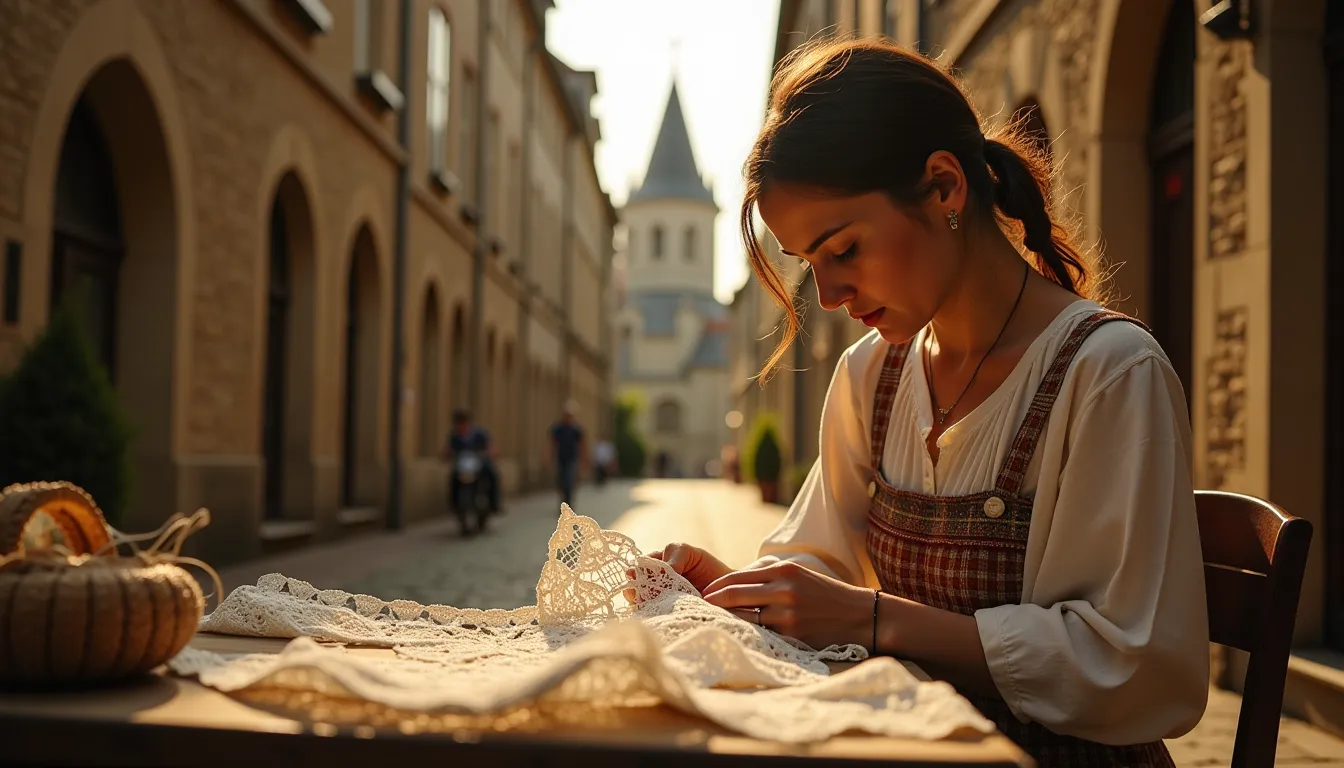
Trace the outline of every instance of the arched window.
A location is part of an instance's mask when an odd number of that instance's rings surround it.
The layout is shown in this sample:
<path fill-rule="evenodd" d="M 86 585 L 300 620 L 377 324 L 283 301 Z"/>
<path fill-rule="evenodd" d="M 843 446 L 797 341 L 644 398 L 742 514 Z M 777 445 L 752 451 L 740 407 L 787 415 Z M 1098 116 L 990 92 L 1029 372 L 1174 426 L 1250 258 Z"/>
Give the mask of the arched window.
<path fill-rule="evenodd" d="M 694 226 L 687 226 L 684 232 L 684 256 L 686 261 L 694 261 L 695 257 L 696 241 L 696 231 Z"/>
<path fill-rule="evenodd" d="M 429 11 L 427 72 L 428 76 L 426 111 L 428 126 L 428 156 L 431 172 L 443 172 L 447 166 L 447 128 L 449 116 L 449 102 L 451 62 L 451 36 L 448 21 L 441 9 L 434 7 Z"/>
<path fill-rule="evenodd" d="M 652 232 L 652 258 L 656 260 L 662 258 L 664 254 L 664 231 L 662 225 L 654 225 Z"/>
<path fill-rule="evenodd" d="M 656 428 L 657 432 L 664 434 L 675 434 L 682 431 L 682 409 L 680 404 L 674 400 L 669 399 L 658 403 L 655 414 Z"/>

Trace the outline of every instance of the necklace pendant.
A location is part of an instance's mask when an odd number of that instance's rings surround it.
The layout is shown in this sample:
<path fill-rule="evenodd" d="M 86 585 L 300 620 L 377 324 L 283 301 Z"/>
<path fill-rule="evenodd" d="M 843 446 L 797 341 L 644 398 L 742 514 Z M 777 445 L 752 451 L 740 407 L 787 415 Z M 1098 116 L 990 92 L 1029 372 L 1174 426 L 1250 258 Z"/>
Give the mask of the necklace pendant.
<path fill-rule="evenodd" d="M 939 422 L 941 424 L 945 423 L 947 417 L 952 409 L 950 408 L 938 408 Z"/>

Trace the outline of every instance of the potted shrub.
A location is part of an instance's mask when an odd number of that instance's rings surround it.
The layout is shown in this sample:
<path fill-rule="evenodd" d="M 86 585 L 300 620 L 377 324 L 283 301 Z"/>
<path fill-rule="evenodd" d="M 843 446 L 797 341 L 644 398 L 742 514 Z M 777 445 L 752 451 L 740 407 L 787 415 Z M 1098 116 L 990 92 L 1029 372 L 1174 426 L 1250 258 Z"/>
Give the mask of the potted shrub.
<path fill-rule="evenodd" d="M 129 450 L 131 432 L 112 385 L 86 339 L 76 309 L 67 303 L 58 309 L 47 326 L 25 352 L 16 369 L 0 381 L 0 489 L 16 482 L 67 481 L 84 488 L 98 503 L 111 525 L 121 524 L 129 494 Z"/>
<path fill-rule="evenodd" d="M 639 406 L 638 401 L 630 397 L 624 397 L 615 405 L 614 424 L 614 445 L 617 456 L 617 463 L 620 476 L 630 478 L 642 476 L 647 457 L 647 450 L 635 426 L 635 421 Z"/>
<path fill-rule="evenodd" d="M 782 452 L 773 426 L 767 426 L 762 430 L 760 438 L 756 445 L 753 466 L 756 481 L 760 489 L 763 503 L 778 503 L 780 497 L 779 482 L 782 469 Z"/>

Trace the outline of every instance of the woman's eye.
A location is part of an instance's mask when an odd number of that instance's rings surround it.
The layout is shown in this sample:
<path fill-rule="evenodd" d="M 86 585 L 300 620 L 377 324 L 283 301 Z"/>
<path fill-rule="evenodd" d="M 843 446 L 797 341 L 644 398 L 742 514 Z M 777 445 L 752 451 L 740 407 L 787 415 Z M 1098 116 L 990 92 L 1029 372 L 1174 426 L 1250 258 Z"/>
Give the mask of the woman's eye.
<path fill-rule="evenodd" d="M 857 241 L 848 247 L 845 251 L 835 254 L 833 258 L 837 263 L 844 263 L 853 259 L 857 254 Z"/>

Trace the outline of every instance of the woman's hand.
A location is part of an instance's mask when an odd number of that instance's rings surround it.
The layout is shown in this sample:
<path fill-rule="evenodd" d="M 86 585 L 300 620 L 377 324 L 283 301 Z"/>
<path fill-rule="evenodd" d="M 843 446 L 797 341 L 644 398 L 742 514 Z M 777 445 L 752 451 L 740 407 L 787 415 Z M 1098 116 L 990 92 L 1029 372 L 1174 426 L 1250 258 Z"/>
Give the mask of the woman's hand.
<path fill-rule="evenodd" d="M 652 559 L 663 561 L 672 567 L 674 571 L 685 578 L 699 591 L 703 594 L 705 587 L 715 580 L 732 572 L 730 568 L 705 550 L 690 545 L 679 543 L 668 544 L 663 550 L 646 554 Z M 634 604 L 637 598 L 635 590 L 627 588 L 624 593 L 627 600 Z M 626 572 L 628 577 L 633 580 L 636 574 L 633 568 Z"/>
<path fill-rule="evenodd" d="M 789 561 L 784 561 L 754 569 L 727 573 L 700 590 L 707 602 L 729 610 L 749 621 L 757 621 L 755 609 L 760 608 L 759 623 L 779 633 L 802 641 L 815 649 L 850 643 L 870 646 L 873 629 L 873 592 L 826 576 Z"/>
<path fill-rule="evenodd" d="M 706 587 L 716 580 L 726 576 L 732 572 L 731 568 L 705 550 L 687 544 L 672 543 L 660 551 L 647 554 L 651 558 L 665 562 L 703 594 Z"/>

